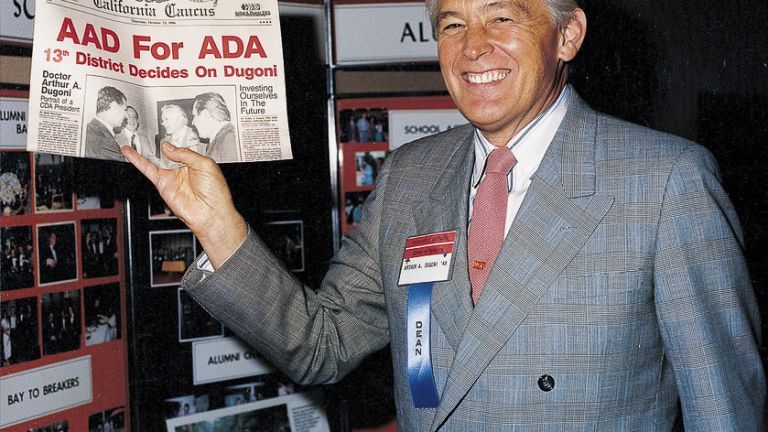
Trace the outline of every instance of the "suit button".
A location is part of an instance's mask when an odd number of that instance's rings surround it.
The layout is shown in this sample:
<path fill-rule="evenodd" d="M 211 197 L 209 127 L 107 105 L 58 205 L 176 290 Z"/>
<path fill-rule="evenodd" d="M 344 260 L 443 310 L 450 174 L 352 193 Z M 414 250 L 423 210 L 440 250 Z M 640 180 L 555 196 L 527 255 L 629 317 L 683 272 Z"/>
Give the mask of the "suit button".
<path fill-rule="evenodd" d="M 538 385 L 541 391 L 548 392 L 552 390 L 553 390 L 554 386 L 555 386 L 555 382 L 554 378 L 546 374 L 541 376 L 540 376 L 538 380 Z"/>

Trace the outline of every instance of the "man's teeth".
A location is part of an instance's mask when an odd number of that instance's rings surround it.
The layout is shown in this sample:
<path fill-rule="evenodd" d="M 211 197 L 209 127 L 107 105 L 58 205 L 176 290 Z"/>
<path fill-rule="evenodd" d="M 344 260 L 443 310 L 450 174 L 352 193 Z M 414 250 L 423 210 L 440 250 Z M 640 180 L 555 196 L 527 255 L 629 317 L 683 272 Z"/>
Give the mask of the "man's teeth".
<path fill-rule="evenodd" d="M 474 74 L 468 73 L 467 78 L 470 83 L 477 84 L 481 84 L 493 82 L 498 81 L 504 78 L 508 75 L 508 72 L 491 71 L 480 74 Z"/>

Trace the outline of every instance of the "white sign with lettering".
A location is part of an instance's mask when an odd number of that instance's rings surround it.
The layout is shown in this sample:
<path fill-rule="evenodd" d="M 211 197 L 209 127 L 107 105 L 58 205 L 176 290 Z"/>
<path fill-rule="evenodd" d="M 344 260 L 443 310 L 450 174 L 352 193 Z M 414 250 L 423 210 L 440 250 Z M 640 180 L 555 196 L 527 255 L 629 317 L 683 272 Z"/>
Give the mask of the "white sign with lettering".
<path fill-rule="evenodd" d="M 4 0 L 0 2 L 0 40 L 4 40 L 31 43 L 33 38 L 33 24 L 35 13 L 35 0 Z"/>
<path fill-rule="evenodd" d="M 336 5 L 334 8 L 336 63 L 362 63 L 424 61 L 437 61 L 437 47 L 426 12 L 424 2 L 412 3 L 346 4 Z"/>
<path fill-rule="evenodd" d="M 91 402 L 93 398 L 91 364 L 91 356 L 86 356 L 67 361 L 44 366 L 0 378 L 0 428 L 26 421 L 56 412 L 82 405 Z"/>
<path fill-rule="evenodd" d="M 467 121 L 457 109 L 427 109 L 423 110 L 389 110 L 389 137 L 390 151 L 398 147 L 413 140 L 438 133 L 467 123 Z"/>
<path fill-rule="evenodd" d="M 236 338 L 221 338 L 210 340 L 192 342 L 193 370 L 193 381 L 195 385 L 217 382 L 238 378 L 262 375 L 273 371 L 272 366 L 264 360 L 251 348 Z"/>
<path fill-rule="evenodd" d="M 0 97 L 0 149 L 12 149 L 25 150 L 26 146 L 27 133 L 28 99 L 10 98 Z"/>

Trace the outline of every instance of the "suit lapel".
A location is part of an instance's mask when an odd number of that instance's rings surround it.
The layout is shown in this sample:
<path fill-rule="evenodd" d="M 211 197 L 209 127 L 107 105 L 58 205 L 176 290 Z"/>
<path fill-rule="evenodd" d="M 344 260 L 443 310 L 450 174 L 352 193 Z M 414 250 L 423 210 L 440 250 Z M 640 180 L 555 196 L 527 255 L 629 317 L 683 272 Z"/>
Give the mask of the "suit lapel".
<path fill-rule="evenodd" d="M 432 430 L 439 428 L 533 308 L 542 294 L 579 251 L 612 205 L 614 198 L 595 194 L 594 143 L 596 114 L 574 93 L 570 107 L 537 172 L 507 236 L 478 303 L 467 317 L 466 324 L 455 332 L 462 334 L 432 426 Z M 464 260 L 462 269 L 466 269 L 466 248 L 461 252 Z M 470 285 L 467 280 L 464 290 Z"/>
<path fill-rule="evenodd" d="M 455 351 L 458 346 L 472 308 L 467 270 L 467 251 L 466 241 L 468 201 L 474 154 L 473 147 L 473 134 L 469 133 L 450 158 L 440 178 L 426 195 L 414 205 L 413 212 L 418 234 L 424 234 L 454 230 L 458 231 L 454 251 L 454 266 L 451 280 L 435 284 L 433 288 L 433 298 L 432 303 L 433 315 Z"/>

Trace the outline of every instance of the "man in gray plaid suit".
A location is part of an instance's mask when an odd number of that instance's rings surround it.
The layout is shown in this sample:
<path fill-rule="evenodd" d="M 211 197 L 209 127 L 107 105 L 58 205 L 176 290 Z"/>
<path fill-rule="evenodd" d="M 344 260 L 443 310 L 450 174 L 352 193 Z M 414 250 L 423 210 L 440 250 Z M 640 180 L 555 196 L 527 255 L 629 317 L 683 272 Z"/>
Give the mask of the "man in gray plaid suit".
<path fill-rule="evenodd" d="M 300 383 L 329 383 L 340 379 L 371 353 L 391 343 L 399 430 L 406 431 L 669 431 L 682 421 L 687 431 L 750 431 L 763 429 L 766 382 L 758 350 L 760 319 L 742 252 L 743 241 L 738 220 L 718 178 L 718 169 L 711 155 L 699 145 L 594 112 L 567 83 L 567 63 L 577 54 L 586 33 L 586 17 L 573 0 L 430 0 L 427 5 L 438 39 L 440 66 L 451 96 L 470 124 L 405 145 L 388 156 L 367 204 L 362 223 L 346 237 L 318 291 L 303 286 L 286 272 L 234 209 L 223 178 L 213 162 L 186 150 L 163 147 L 169 158 L 189 165 L 177 170 L 159 170 L 126 148 L 123 153 L 156 185 L 172 209 L 195 231 L 206 252 L 186 274 L 183 287 L 235 332 Z M 510 174 L 504 242 L 476 304 L 470 296 L 467 244 L 477 186 L 484 177 L 484 161 L 491 149 L 509 147 L 518 162 Z M 422 336 L 430 344 L 427 381 L 416 382 L 409 366 L 414 330 L 408 326 L 412 285 L 399 285 L 406 242 L 418 235 L 453 232 L 454 268 L 449 280 L 434 283 L 426 309 L 432 328 Z M 438 399 L 423 403 L 430 379 Z"/>

